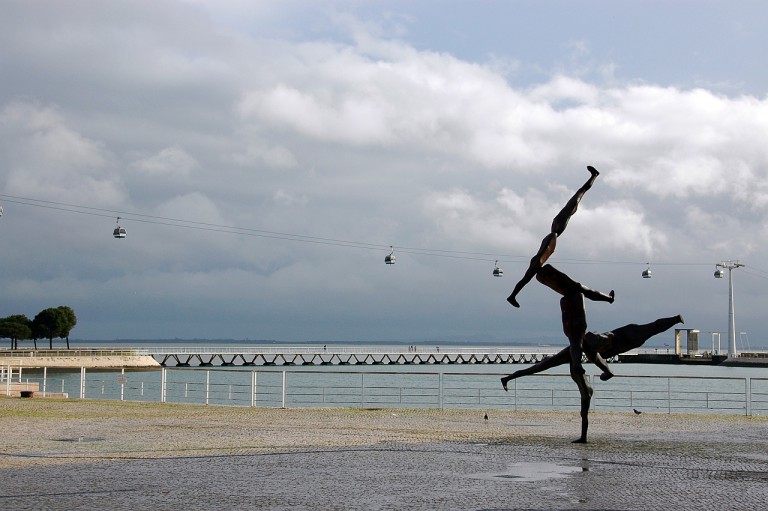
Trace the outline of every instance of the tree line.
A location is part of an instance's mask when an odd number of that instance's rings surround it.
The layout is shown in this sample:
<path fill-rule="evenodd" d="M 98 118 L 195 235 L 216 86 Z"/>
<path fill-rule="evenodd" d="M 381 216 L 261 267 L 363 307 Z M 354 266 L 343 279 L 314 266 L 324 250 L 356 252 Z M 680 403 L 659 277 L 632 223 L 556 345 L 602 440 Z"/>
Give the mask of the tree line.
<path fill-rule="evenodd" d="M 66 339 L 67 349 L 70 349 L 69 334 L 77 323 L 77 319 L 73 310 L 66 305 L 53 308 L 47 308 L 40 312 L 31 320 L 26 316 L 22 314 L 13 315 L 0 319 L 0 338 L 8 338 L 11 342 L 11 349 L 18 349 L 18 340 L 33 340 L 35 349 L 37 349 L 37 339 L 49 339 L 49 348 L 53 350 L 53 338 L 59 338 Z"/>

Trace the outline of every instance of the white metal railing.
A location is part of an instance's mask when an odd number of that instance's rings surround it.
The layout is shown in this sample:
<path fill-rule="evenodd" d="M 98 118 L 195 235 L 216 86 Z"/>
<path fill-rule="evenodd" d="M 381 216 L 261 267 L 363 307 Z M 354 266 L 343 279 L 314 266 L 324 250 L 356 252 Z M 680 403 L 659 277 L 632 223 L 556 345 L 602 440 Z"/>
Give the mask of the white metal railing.
<path fill-rule="evenodd" d="M 0 358 L 30 358 L 53 357 L 68 357 L 103 356 L 128 356 L 143 355 L 142 350 L 133 348 L 127 349 L 91 348 L 79 348 L 77 349 L 57 349 L 53 350 L 47 349 L 4 350 L 0 350 Z"/>
<path fill-rule="evenodd" d="M 347 354 L 417 354 L 421 355 L 480 354 L 496 355 L 501 354 L 524 354 L 551 355 L 560 351 L 563 347 L 547 346 L 513 347 L 495 346 L 466 347 L 438 346 L 433 347 L 417 346 L 413 348 L 406 346 L 237 346 L 210 347 L 190 346 L 162 346 L 122 348 L 118 349 L 100 346 L 71 349 L 42 349 L 0 350 L 0 358 L 9 357 L 64 357 L 87 356 L 123 356 L 181 354 L 199 354 L 203 355 L 226 354 L 316 354 L 320 355 Z M 674 348 L 657 348 L 642 348 L 629 351 L 627 355 L 642 354 L 674 354 Z M 740 358 L 768 357 L 768 350 L 753 349 L 748 352 L 739 353 Z M 720 353 L 727 354 L 727 349 Z"/>
<path fill-rule="evenodd" d="M 0 357 L 62 357 L 85 356 L 123 356 L 177 354 L 261 354 L 427 354 L 525 354 L 550 355 L 559 352 L 563 347 L 551 346 L 533 346 L 525 347 L 489 346 L 467 347 L 439 346 L 337 346 L 272 346 L 245 345 L 241 346 L 206 347 L 196 346 L 165 346 L 114 348 L 103 346 L 67 349 L 34 349 L 0 350 Z M 674 347 L 641 348 L 629 351 L 627 355 L 640 354 L 674 354 Z M 742 351 L 739 355 L 744 358 L 768 356 L 768 349 L 752 349 L 747 352 Z M 723 350 L 721 354 L 727 354 L 727 350 Z M 707 349 L 702 351 L 710 353 Z"/>
<path fill-rule="evenodd" d="M 216 369 L 209 370 L 164 368 L 152 371 L 118 371 L 88 370 L 50 375 L 25 368 L 23 373 L 7 366 L 1 374 L 5 378 L 2 387 L 8 393 L 10 380 L 38 383 L 42 391 L 82 398 L 139 401 L 277 407 L 345 407 L 522 409 L 579 409 L 579 394 L 568 374 L 540 374 L 510 381 L 508 393 L 502 390 L 497 374 L 437 372 L 347 371 L 307 371 Z M 595 389 L 591 410 L 630 411 L 635 408 L 650 412 L 677 413 L 702 413 L 760 415 L 768 413 L 768 378 L 667 376 L 616 376 L 609 382 L 602 382 L 594 375 L 590 377 Z"/>
<path fill-rule="evenodd" d="M 407 346 L 340 346 L 240 346 L 212 347 L 189 346 L 185 347 L 171 346 L 159 346 L 118 349 L 112 349 L 105 347 L 82 348 L 67 350 L 0 350 L 0 358 L 78 357 L 83 356 L 127 356 L 220 355 L 314 355 L 321 356 L 369 354 L 374 355 L 438 356 L 479 355 L 553 355 L 563 348 L 551 347 L 474 347 L 470 348 L 458 347 L 443 348 L 438 346 L 428 348 L 421 346 L 411 348 Z"/>
<path fill-rule="evenodd" d="M 347 347 L 329 346 L 325 348 L 321 346 L 238 346 L 233 346 L 213 348 L 207 347 L 193 347 L 162 346 L 156 347 L 135 348 L 135 353 L 140 354 L 154 355 L 175 354 L 275 354 L 317 354 L 321 355 L 346 354 L 418 354 L 426 355 L 461 354 L 555 354 L 563 347 L 518 347 L 514 348 L 500 347 L 480 347 L 474 348 L 434 347 L 427 348 L 420 346 L 410 350 L 408 347 L 354 346 Z"/>
<path fill-rule="evenodd" d="M 675 347 L 656 347 L 654 348 L 640 348 L 628 351 L 626 355 L 643 354 L 668 355 L 675 355 Z M 768 350 L 762 349 L 751 349 L 747 351 L 741 351 L 737 354 L 739 358 L 751 358 L 768 357 Z M 695 355 L 701 356 L 706 355 L 711 356 L 712 354 L 727 355 L 728 351 L 727 349 L 721 350 L 714 350 L 702 348 Z"/>

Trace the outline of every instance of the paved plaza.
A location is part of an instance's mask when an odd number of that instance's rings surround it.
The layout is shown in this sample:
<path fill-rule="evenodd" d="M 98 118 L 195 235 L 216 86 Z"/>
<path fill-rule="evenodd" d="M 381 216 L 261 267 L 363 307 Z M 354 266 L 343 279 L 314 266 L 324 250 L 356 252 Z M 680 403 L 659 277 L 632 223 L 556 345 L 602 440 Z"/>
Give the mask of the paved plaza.
<path fill-rule="evenodd" d="M 0 400 L 0 425 L 6 433 L 0 457 L 0 506 L 8 510 L 41 509 L 173 509 L 196 510 L 258 509 L 419 510 L 592 509 L 642 510 L 657 509 L 768 509 L 768 420 L 761 417 L 741 417 L 594 413 L 589 445 L 571 444 L 578 432 L 577 412 L 490 412 L 487 422 L 478 411 L 380 410 L 270 410 L 230 408 L 61 401 L 48 406 L 21 400 Z M 8 429 L 14 421 L 28 432 Z"/>

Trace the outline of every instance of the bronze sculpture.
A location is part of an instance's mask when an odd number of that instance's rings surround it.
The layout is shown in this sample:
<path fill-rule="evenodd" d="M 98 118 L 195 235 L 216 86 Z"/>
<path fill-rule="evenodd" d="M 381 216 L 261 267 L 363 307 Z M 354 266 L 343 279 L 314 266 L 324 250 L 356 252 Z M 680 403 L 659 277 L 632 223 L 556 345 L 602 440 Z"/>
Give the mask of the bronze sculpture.
<path fill-rule="evenodd" d="M 601 381 L 606 381 L 613 377 L 613 373 L 596 361 L 599 357 L 609 359 L 618 355 L 640 347 L 651 337 L 667 330 L 678 323 L 684 323 L 684 318 L 680 315 L 670 317 L 660 318 L 650 323 L 642 324 L 629 324 L 605 333 L 588 332 L 583 337 L 583 350 L 586 358 L 596 364 L 603 372 L 600 377 Z M 569 346 L 552 356 L 545 358 L 541 361 L 527 368 L 519 370 L 500 379 L 504 390 L 508 390 L 507 385 L 509 381 L 523 376 L 535 374 L 572 361 L 571 347 Z M 585 443 L 587 438 L 588 421 L 585 419 L 588 413 L 589 401 L 585 403 L 582 397 L 582 428 L 581 437 L 574 442 Z M 585 378 L 586 385 L 590 389 L 588 393 L 591 398 L 592 392 L 591 386 Z"/>
<path fill-rule="evenodd" d="M 580 392 L 581 402 L 582 434 L 575 442 L 585 443 L 588 426 L 588 413 L 593 390 L 586 377 L 582 363 L 584 338 L 587 332 L 586 312 L 584 302 L 585 297 L 591 300 L 614 303 L 614 290 L 607 294 L 593 290 L 572 279 L 549 264 L 545 264 L 556 248 L 556 240 L 564 231 L 571 217 L 577 210 L 579 204 L 585 193 L 591 188 L 599 173 L 593 166 L 587 166 L 591 176 L 569 200 L 553 220 L 549 234 L 544 237 L 537 253 L 532 257 L 528 268 L 506 301 L 515 307 L 520 307 L 515 297 L 535 275 L 538 281 L 562 295 L 560 302 L 562 316 L 563 330 L 569 341 L 570 373 Z M 598 351 L 589 354 L 594 363 L 600 367 L 604 374 L 611 374 L 607 364 Z M 507 388 L 503 378 L 502 383 Z"/>
<path fill-rule="evenodd" d="M 593 390 L 586 377 L 582 362 L 584 338 L 587 332 L 586 312 L 584 302 L 585 297 L 594 301 L 605 301 L 612 304 L 614 300 L 614 291 L 606 294 L 593 290 L 573 280 L 547 263 L 536 274 L 537 280 L 557 292 L 563 295 L 560 301 L 562 317 L 563 330 L 569 341 L 570 369 L 570 374 L 579 389 L 581 402 L 582 436 L 576 442 L 586 442 L 586 433 L 588 426 L 588 412 L 591 401 Z M 607 363 L 598 353 L 593 353 L 594 362 L 605 372 L 610 373 Z"/>
<path fill-rule="evenodd" d="M 611 331 L 603 333 L 588 332 L 585 336 L 583 346 L 585 355 L 588 360 L 592 361 L 591 357 L 593 353 L 598 353 L 604 358 L 608 359 L 640 347 L 651 337 L 667 330 L 678 323 L 684 323 L 684 318 L 680 315 L 658 319 L 653 322 L 645 324 L 629 324 Z M 501 379 L 503 387 L 507 391 L 507 383 L 511 380 L 524 376 L 536 374 L 570 362 L 569 346 L 554 355 L 550 356 L 531 366 L 517 371 Z M 603 372 L 600 377 L 601 380 L 606 381 L 613 377 L 612 373 Z"/>
<path fill-rule="evenodd" d="M 554 251 L 556 247 L 556 240 L 564 231 L 570 218 L 576 211 L 581 200 L 584 195 L 592 186 L 599 173 L 593 166 L 586 167 L 592 175 L 585 183 L 569 200 L 563 208 L 556 216 L 553 220 L 550 233 L 544 238 L 538 251 L 530 261 L 529 268 L 521 279 L 516 285 L 512 293 L 506 300 L 515 307 L 520 307 L 516 299 L 517 295 L 522 289 L 535 275 L 548 259 Z"/>

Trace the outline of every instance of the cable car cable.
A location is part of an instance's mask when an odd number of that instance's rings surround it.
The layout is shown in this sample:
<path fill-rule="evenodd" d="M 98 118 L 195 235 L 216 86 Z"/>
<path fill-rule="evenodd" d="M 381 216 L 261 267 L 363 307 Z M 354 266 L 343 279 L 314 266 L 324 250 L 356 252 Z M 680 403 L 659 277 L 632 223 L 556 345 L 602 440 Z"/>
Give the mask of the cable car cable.
<path fill-rule="evenodd" d="M 391 249 L 391 245 L 369 243 L 316 236 L 303 235 L 266 230 L 240 227 L 151 215 L 104 208 L 100 208 L 4 194 L 0 194 L 4 202 L 93 216 L 114 218 L 117 214 L 121 219 L 135 222 L 230 234 L 236 234 L 263 238 L 349 248 L 354 248 L 377 251 Z M 529 255 L 503 255 L 488 253 L 398 246 L 398 252 L 407 254 L 480 261 L 522 262 L 530 259 Z M 625 265 L 648 265 L 638 261 L 592 260 L 565 258 L 553 258 L 552 261 L 561 264 L 591 265 L 596 264 Z M 654 266 L 706 266 L 712 263 L 676 262 L 655 262 Z M 750 268 L 763 274 L 749 273 L 761 278 L 768 278 L 768 272 L 755 268 Z"/>

